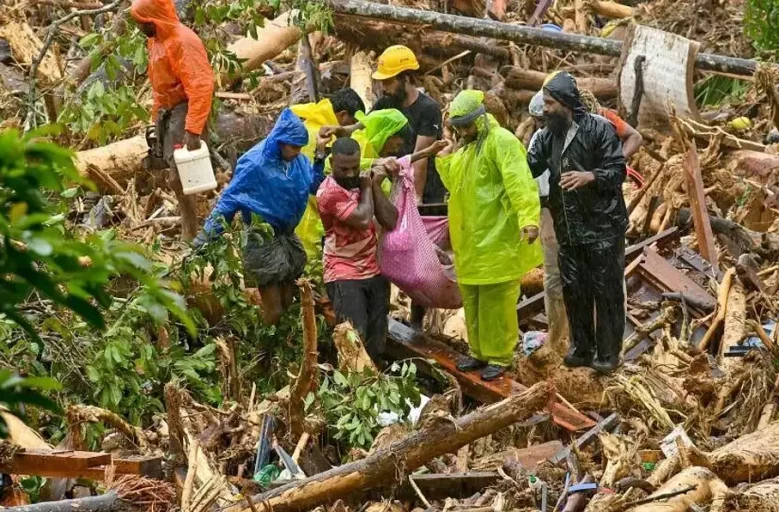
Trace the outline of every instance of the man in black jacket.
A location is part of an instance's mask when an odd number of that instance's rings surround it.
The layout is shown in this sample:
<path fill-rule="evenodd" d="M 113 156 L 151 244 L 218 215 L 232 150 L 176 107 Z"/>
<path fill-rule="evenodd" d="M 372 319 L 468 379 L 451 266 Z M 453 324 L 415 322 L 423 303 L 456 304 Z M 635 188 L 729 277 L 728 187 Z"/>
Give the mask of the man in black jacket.
<path fill-rule="evenodd" d="M 625 232 L 627 225 L 627 213 L 621 189 L 626 175 L 626 166 L 620 141 L 610 123 L 601 117 L 590 115 L 582 103 L 575 80 L 567 72 L 560 72 L 548 78 L 544 86 L 544 114 L 547 130 L 539 134 L 537 142 L 531 147 L 528 158 L 533 175 L 537 177 L 549 169 L 549 204 L 559 245 L 559 263 L 563 285 L 563 292 L 571 333 L 571 349 L 565 359 L 565 364 L 570 367 L 590 366 L 601 373 L 610 373 L 618 367 L 625 325 L 624 287 Z"/>

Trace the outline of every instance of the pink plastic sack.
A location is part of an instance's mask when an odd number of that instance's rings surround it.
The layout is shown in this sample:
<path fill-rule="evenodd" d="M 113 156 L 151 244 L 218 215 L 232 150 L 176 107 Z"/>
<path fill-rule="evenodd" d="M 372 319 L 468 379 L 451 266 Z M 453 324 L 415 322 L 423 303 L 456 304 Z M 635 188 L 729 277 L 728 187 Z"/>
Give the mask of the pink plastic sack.
<path fill-rule="evenodd" d="M 455 279 L 453 264 L 443 264 L 440 259 L 446 259 L 442 252 L 449 249 L 448 219 L 444 217 L 422 217 L 418 212 L 414 190 L 413 171 L 408 156 L 398 160 L 402 169 L 399 177 L 393 185 L 391 200 L 398 210 L 398 223 L 393 231 L 385 232 L 379 247 L 379 264 L 382 274 L 409 296 L 416 303 L 425 307 L 456 309 L 462 307 L 462 299 Z"/>

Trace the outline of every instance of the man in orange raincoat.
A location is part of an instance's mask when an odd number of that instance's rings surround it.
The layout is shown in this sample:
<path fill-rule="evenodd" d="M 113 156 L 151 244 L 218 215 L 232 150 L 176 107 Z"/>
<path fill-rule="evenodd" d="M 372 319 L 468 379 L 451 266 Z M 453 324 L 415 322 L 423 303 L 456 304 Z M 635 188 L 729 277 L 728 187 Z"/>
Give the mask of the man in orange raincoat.
<path fill-rule="evenodd" d="M 172 0 L 133 0 L 130 13 L 148 39 L 148 73 L 153 93 L 153 108 L 152 115 L 156 122 L 158 140 L 162 145 L 162 153 L 171 170 L 170 183 L 177 196 L 182 220 L 182 237 L 189 241 L 196 236 L 199 227 L 196 196 L 183 194 L 182 187 L 173 157 L 175 146 L 184 145 L 191 151 L 201 148 L 201 138 L 206 138 L 206 124 L 210 113 L 214 84 L 214 77 L 203 42 L 192 30 L 182 24 L 179 20 Z"/>

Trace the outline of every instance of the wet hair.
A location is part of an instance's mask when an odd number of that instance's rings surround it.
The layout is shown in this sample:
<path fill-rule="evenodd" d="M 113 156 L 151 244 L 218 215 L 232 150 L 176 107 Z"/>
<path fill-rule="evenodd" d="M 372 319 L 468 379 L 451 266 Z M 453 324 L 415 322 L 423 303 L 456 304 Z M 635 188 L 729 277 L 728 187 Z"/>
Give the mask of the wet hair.
<path fill-rule="evenodd" d="M 360 148 L 359 144 L 355 140 L 348 137 L 340 137 L 333 143 L 332 148 L 332 155 L 353 155 L 360 152 Z"/>
<path fill-rule="evenodd" d="M 335 93 L 335 95 L 331 98 L 331 102 L 334 112 L 346 111 L 350 116 L 354 117 L 357 111 L 361 111 L 365 112 L 365 106 L 363 101 L 357 93 L 352 88 L 344 88 Z"/>

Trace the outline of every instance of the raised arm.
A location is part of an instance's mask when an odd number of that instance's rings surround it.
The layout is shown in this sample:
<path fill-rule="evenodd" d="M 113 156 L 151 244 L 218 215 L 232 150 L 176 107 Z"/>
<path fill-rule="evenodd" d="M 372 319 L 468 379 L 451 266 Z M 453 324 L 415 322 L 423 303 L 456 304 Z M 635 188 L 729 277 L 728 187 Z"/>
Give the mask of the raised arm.
<path fill-rule="evenodd" d="M 372 177 L 372 190 L 374 205 L 374 212 L 376 219 L 381 226 L 389 230 L 394 230 L 397 224 L 398 216 L 398 210 L 392 203 L 382 189 L 382 184 L 389 174 L 397 176 L 399 169 L 399 165 L 396 160 L 389 160 L 379 166 L 376 166 L 371 169 Z"/>

